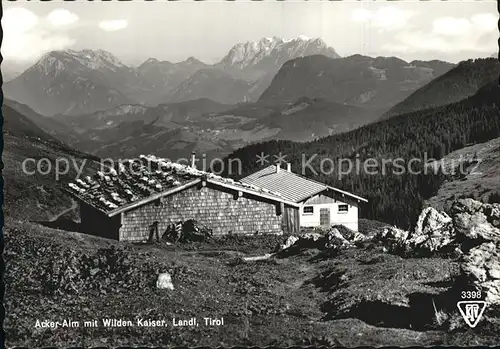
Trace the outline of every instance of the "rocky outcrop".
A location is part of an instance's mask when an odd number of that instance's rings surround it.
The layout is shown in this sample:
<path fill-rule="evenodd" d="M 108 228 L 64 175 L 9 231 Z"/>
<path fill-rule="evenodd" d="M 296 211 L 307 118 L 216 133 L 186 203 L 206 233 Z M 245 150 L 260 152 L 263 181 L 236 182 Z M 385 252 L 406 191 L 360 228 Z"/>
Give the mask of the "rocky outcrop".
<path fill-rule="evenodd" d="M 275 252 L 279 252 L 289 248 L 290 247 L 296 243 L 299 239 L 298 237 L 294 236 L 288 236 L 284 242 L 285 243 L 280 244 L 276 247 Z"/>
<path fill-rule="evenodd" d="M 488 242 L 471 249 L 464 257 L 462 261 L 461 268 L 462 275 L 469 279 L 473 284 L 486 293 L 485 300 L 494 304 L 500 304 L 500 243 Z"/>
<path fill-rule="evenodd" d="M 325 249 L 332 250 L 338 250 L 346 248 L 353 247 L 353 243 L 349 241 L 340 233 L 338 229 L 334 228 L 333 228 L 325 235 L 324 240 L 324 245 Z"/>
<path fill-rule="evenodd" d="M 500 204 L 489 204 L 470 199 L 462 199 L 454 202 L 450 211 L 450 215 L 430 207 L 425 208 L 420 215 L 413 232 L 407 232 L 394 227 L 384 229 L 376 235 L 376 239 L 383 244 L 387 252 L 413 257 L 439 255 L 453 251 L 460 256 L 461 277 L 474 287 L 483 291 L 485 295 L 485 300 L 494 304 L 500 304 Z"/>
<path fill-rule="evenodd" d="M 451 208 L 451 211 L 453 219 L 453 226 L 457 234 L 461 235 L 463 239 L 490 241 L 500 241 L 500 204 L 487 204 L 471 199 L 463 199 L 454 202 Z"/>
<path fill-rule="evenodd" d="M 416 251 L 420 251 L 424 253 L 430 254 L 441 251 L 445 248 L 451 245 L 454 239 L 454 231 L 452 223 L 452 218 L 444 212 L 440 212 L 431 207 L 427 207 L 422 212 L 419 217 L 414 231 L 410 234 L 406 244 L 410 250 Z"/>
<path fill-rule="evenodd" d="M 361 242 L 369 240 L 369 238 L 363 234 L 357 231 L 352 230 L 342 225 L 335 225 L 331 227 L 330 231 L 334 229 L 336 229 L 344 238 L 350 242 L 355 243 Z"/>
<path fill-rule="evenodd" d="M 289 236 L 282 244 L 278 245 L 275 251 L 278 252 L 294 247 L 301 249 L 314 248 L 321 250 L 328 250 L 333 251 L 353 247 L 357 243 L 368 240 L 366 236 L 358 232 L 353 231 L 343 226 L 333 226 L 325 233 L 310 232 L 297 236 Z"/>
<path fill-rule="evenodd" d="M 487 204 L 471 199 L 463 199 L 453 203 L 451 210 L 456 237 L 462 244 L 462 249 L 465 253 L 461 261 L 461 268 L 462 276 L 469 280 L 473 285 L 485 292 L 485 300 L 493 304 L 500 304 L 500 204 Z"/>
<path fill-rule="evenodd" d="M 316 242 L 320 240 L 322 237 L 322 235 L 318 233 L 305 233 L 299 237 L 299 240 L 312 242 Z"/>
<path fill-rule="evenodd" d="M 393 253 L 400 254 L 398 253 L 406 250 L 406 243 L 409 233 L 409 232 L 400 229 L 396 227 L 389 227 L 385 228 L 374 236 L 374 241 L 382 243 L 387 251 Z"/>

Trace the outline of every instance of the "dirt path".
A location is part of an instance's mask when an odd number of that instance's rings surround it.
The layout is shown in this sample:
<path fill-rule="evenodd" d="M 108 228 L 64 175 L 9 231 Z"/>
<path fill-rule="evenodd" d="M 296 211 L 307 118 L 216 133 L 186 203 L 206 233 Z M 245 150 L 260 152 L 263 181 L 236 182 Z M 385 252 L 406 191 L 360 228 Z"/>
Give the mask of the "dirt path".
<path fill-rule="evenodd" d="M 78 206 L 77 202 L 75 200 L 71 200 L 72 202 L 71 206 L 68 208 L 64 210 L 59 213 L 54 215 L 50 218 L 49 217 L 49 222 L 53 222 L 58 220 L 60 217 L 69 212 L 76 209 Z"/>

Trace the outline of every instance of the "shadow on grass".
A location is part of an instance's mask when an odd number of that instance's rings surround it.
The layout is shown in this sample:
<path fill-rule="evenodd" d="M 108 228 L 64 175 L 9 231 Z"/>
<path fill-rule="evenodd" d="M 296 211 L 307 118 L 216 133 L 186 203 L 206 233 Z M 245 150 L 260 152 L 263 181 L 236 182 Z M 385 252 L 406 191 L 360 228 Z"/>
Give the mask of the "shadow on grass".
<path fill-rule="evenodd" d="M 54 221 L 40 221 L 34 222 L 39 224 L 50 228 L 68 231 L 72 232 L 85 233 L 82 229 L 81 223 L 79 223 L 67 218 L 61 218 Z"/>
<path fill-rule="evenodd" d="M 450 297 L 449 291 L 439 294 L 415 293 L 408 295 L 409 302 L 409 306 L 404 306 L 386 303 L 380 300 L 368 301 L 362 301 L 343 313 L 337 314 L 332 302 L 328 302 L 323 304 L 322 310 L 326 312 L 325 320 L 355 318 L 360 320 L 370 325 L 378 327 L 408 329 L 419 331 L 437 330 L 442 329 L 442 324 L 437 323 L 435 317 L 434 303 L 437 310 L 451 311 L 456 308 L 456 301 L 450 301 L 456 297 Z"/>
<path fill-rule="evenodd" d="M 427 285 L 443 289 L 432 293 L 415 292 L 407 295 L 408 305 L 395 304 L 381 299 L 372 299 L 371 295 L 367 295 L 364 300 L 360 300 L 345 310 L 341 309 L 340 303 L 350 303 L 350 299 L 342 299 L 342 292 L 338 292 L 336 297 L 325 301 L 321 306 L 321 311 L 325 313 L 323 320 L 345 319 L 352 318 L 358 319 L 370 325 L 378 327 L 408 329 L 416 331 L 441 330 L 445 328 L 446 324 L 436 319 L 436 312 L 450 314 L 457 312 L 456 303 L 461 300 L 461 291 L 468 288 L 464 281 L 457 279 L 435 282 L 429 282 Z M 341 270 L 333 271 L 329 270 L 322 273 L 308 281 L 323 292 L 332 293 L 348 286 L 349 280 L 343 276 L 347 270 Z"/>
<path fill-rule="evenodd" d="M 81 223 L 76 222 L 68 218 L 61 217 L 56 220 L 52 221 L 37 221 L 33 222 L 49 228 L 61 230 L 69 232 L 80 233 L 96 237 L 113 240 L 116 240 L 116 237 L 108 231 L 104 230 L 98 233 L 94 233 L 87 231 L 83 230 Z"/>

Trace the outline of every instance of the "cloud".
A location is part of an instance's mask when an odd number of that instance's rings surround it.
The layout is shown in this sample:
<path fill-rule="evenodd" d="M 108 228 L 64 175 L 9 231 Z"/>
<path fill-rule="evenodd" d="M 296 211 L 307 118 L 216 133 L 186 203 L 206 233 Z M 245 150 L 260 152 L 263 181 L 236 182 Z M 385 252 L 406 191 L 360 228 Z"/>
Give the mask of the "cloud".
<path fill-rule="evenodd" d="M 23 8 L 10 8 L 5 10 L 1 21 L 3 29 L 7 28 L 11 33 L 22 33 L 26 32 L 35 27 L 38 23 L 39 19 L 35 14 L 30 11 Z"/>
<path fill-rule="evenodd" d="M 489 32 L 497 29 L 498 19 L 493 14 L 487 13 L 481 13 L 472 16 L 470 19 L 465 18 L 445 17 L 439 18 L 434 21 L 432 25 L 432 32 L 437 35 L 456 36 L 468 35 L 481 32 Z"/>
<path fill-rule="evenodd" d="M 22 8 L 9 8 L 3 13 L 2 24 L 4 33 L 1 51 L 3 56 L 6 60 L 10 60 L 18 62 L 31 62 L 41 57 L 44 53 L 54 50 L 63 50 L 73 45 L 76 41 L 65 34 L 55 33 L 45 28 L 41 25 L 38 17 L 30 11 Z"/>
<path fill-rule="evenodd" d="M 117 31 L 125 28 L 129 25 L 127 20 L 119 19 L 121 20 L 108 20 L 102 21 L 99 23 L 99 27 L 103 30 L 108 31 Z"/>
<path fill-rule="evenodd" d="M 432 31 L 434 34 L 448 36 L 460 36 L 466 34 L 471 28 L 471 24 L 469 20 L 464 18 L 444 17 L 435 20 L 432 24 Z"/>
<path fill-rule="evenodd" d="M 79 17 L 75 14 L 65 9 L 55 9 L 47 16 L 47 20 L 54 26 L 66 26 L 74 23 L 78 21 Z"/>
<path fill-rule="evenodd" d="M 39 32 L 14 38 L 8 36 L 4 36 L 4 41 L 2 44 L 2 53 L 5 59 L 15 60 L 19 62 L 26 61 L 26 62 L 33 61 L 39 58 L 45 53 L 56 50 L 63 50 L 72 46 L 75 42 L 75 40 L 63 35 L 52 35 L 45 31 L 39 31 Z"/>
<path fill-rule="evenodd" d="M 352 20 L 359 23 L 365 23 L 369 21 L 372 17 L 372 13 L 369 10 L 361 8 L 353 11 L 352 16 Z"/>
<path fill-rule="evenodd" d="M 480 13 L 482 14 L 478 14 L 474 15 L 471 19 L 471 23 L 479 30 L 488 31 L 496 31 L 498 27 L 498 17 L 490 13 Z"/>
<path fill-rule="evenodd" d="M 426 31 L 422 30 L 403 30 L 396 34 L 393 39 L 383 45 L 381 49 L 392 53 L 416 53 L 429 52 L 449 54 L 457 54 L 463 52 L 490 53 L 497 47 L 496 37 L 498 20 L 493 14 L 487 13 L 479 13 L 468 18 L 462 17 L 450 17 L 452 16 L 441 17 L 434 20 L 430 29 Z"/>
<path fill-rule="evenodd" d="M 354 22 L 361 23 L 367 23 L 383 31 L 393 31 L 401 29 L 407 26 L 409 20 L 415 15 L 414 11 L 405 10 L 394 6 L 385 6 L 375 11 L 371 11 L 367 9 L 362 8 L 354 10 L 351 17 Z"/>

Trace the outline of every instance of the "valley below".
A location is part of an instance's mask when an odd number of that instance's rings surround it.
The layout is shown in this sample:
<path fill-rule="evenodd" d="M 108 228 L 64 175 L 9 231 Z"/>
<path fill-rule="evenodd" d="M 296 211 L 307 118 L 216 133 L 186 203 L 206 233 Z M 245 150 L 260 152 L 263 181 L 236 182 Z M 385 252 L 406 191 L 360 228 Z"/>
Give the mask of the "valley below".
<path fill-rule="evenodd" d="M 7 101 L 16 111 L 32 115 L 46 133 L 63 141 L 72 148 L 104 158 L 133 158 L 143 154 L 152 154 L 171 159 L 186 159 L 193 151 L 208 161 L 216 158 L 221 160 L 236 150 L 250 144 L 278 139 L 305 142 L 354 129 L 374 120 L 378 114 L 358 107 L 342 105 L 324 100 L 303 98 L 293 103 L 281 103 L 277 104 L 251 103 L 232 106 L 219 104 L 205 99 L 187 102 L 149 107 L 137 105 L 124 105 L 112 110 L 77 116 L 58 115 L 53 117 L 40 116 L 26 106 L 12 101 Z"/>

